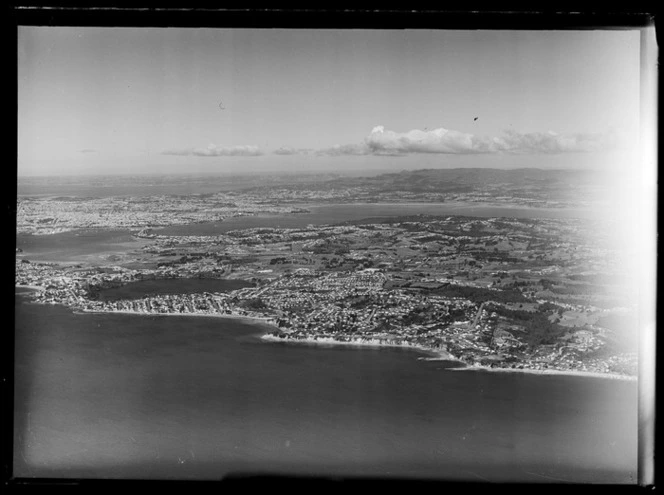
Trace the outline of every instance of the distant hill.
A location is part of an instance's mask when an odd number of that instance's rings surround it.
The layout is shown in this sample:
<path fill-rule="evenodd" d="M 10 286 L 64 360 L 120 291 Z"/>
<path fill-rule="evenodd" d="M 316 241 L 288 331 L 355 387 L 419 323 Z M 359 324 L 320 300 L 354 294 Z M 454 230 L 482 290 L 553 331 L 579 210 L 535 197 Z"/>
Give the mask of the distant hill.
<path fill-rule="evenodd" d="M 330 181 L 329 184 L 341 187 L 346 186 L 358 186 L 362 185 L 403 190 L 420 190 L 443 191 L 455 189 L 466 189 L 481 186 L 502 184 L 516 186 L 592 183 L 597 180 L 597 173 L 586 170 L 548 170 L 535 168 L 513 169 L 509 170 L 480 168 L 459 168 L 455 169 L 424 169 L 394 173 L 388 173 L 370 177 L 364 177 L 342 178 Z"/>
<path fill-rule="evenodd" d="M 595 171 L 584 169 L 549 169 L 531 168 L 509 169 L 473 168 L 457 168 L 453 169 L 429 169 L 407 170 L 367 176 L 310 176 L 300 182 L 263 184 L 245 190 L 260 194 L 266 194 L 274 188 L 295 191 L 303 197 L 308 193 L 336 199 L 347 200 L 350 196 L 339 192 L 345 190 L 357 201 L 373 201 L 403 199 L 415 201 L 446 201 L 451 200 L 481 202 L 490 201 L 545 206 L 565 204 L 579 204 L 596 198 L 606 184 L 606 177 Z"/>
<path fill-rule="evenodd" d="M 531 168 L 516 169 L 459 168 L 455 169 L 424 169 L 394 173 L 388 173 L 367 177 L 342 177 L 319 183 L 302 186 L 334 189 L 355 188 L 361 187 L 374 194 L 409 193 L 418 195 L 434 193 L 439 195 L 477 193 L 490 197 L 508 196 L 518 198 L 545 199 L 563 201 L 591 197 L 594 189 L 602 186 L 602 179 L 597 172 L 585 170 L 558 170 Z"/>

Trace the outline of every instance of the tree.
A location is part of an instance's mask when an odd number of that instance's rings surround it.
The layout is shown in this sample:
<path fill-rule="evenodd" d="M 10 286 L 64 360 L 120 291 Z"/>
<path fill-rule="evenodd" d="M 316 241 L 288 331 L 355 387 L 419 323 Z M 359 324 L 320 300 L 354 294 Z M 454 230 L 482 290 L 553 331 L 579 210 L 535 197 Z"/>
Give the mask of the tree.
<path fill-rule="evenodd" d="M 240 305 L 248 309 L 263 309 L 267 307 L 261 298 L 251 298 L 253 299 L 248 299 L 241 302 Z"/>

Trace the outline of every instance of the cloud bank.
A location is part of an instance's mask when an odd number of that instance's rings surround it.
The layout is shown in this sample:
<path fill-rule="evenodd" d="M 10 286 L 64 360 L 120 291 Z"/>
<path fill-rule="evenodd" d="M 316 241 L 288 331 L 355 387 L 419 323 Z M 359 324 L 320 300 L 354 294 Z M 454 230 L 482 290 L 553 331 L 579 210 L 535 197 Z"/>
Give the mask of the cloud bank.
<path fill-rule="evenodd" d="M 595 133 L 558 134 L 552 131 L 546 132 L 521 133 L 510 129 L 497 137 L 479 136 L 450 129 L 441 128 L 425 131 L 417 129 L 402 133 L 384 129 L 384 126 L 375 126 L 362 143 L 338 145 L 317 150 L 284 146 L 272 151 L 276 155 L 358 156 L 375 155 L 400 156 L 423 153 L 430 154 L 542 154 L 585 153 L 606 150 L 614 147 L 619 139 L 615 132 Z M 169 149 L 161 153 L 167 155 L 216 157 L 221 156 L 260 156 L 264 154 L 258 146 L 249 145 L 237 146 L 219 146 L 212 144 L 205 148 Z M 90 152 L 94 150 L 83 150 L 80 152 Z"/>
<path fill-rule="evenodd" d="M 166 155 L 189 156 L 205 156 L 209 157 L 220 156 L 259 156 L 263 154 L 261 150 L 257 146 L 249 145 L 231 146 L 227 147 L 211 144 L 206 148 L 196 148 L 176 149 L 166 150 L 161 153 Z"/>
<path fill-rule="evenodd" d="M 473 154 L 486 153 L 558 153 L 599 151 L 611 147 L 612 142 L 610 134 L 560 134 L 550 131 L 546 133 L 521 133 L 511 130 L 506 130 L 501 137 L 486 137 L 440 128 L 429 131 L 413 130 L 403 133 L 385 130 L 383 126 L 376 126 L 364 141 L 373 154 L 386 152 L 403 154 L 412 153 Z"/>
<path fill-rule="evenodd" d="M 511 130 L 504 131 L 503 135 L 498 137 L 479 136 L 454 130 L 442 128 L 426 131 L 416 129 L 403 133 L 387 130 L 382 126 L 376 126 L 361 144 L 339 145 L 317 151 L 319 155 L 337 156 L 348 155 L 385 155 L 396 156 L 419 153 L 440 154 L 489 154 L 493 153 L 534 154 L 582 153 L 599 151 L 613 147 L 615 140 L 613 133 L 584 134 L 560 134 L 550 131 L 546 133 L 521 133 Z"/>

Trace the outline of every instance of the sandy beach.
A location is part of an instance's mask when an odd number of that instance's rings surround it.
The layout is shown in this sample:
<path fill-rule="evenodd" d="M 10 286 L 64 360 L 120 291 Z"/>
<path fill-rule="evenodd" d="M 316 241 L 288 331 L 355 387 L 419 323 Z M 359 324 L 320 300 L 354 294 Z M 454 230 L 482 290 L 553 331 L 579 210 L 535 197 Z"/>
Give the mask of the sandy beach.
<path fill-rule="evenodd" d="M 45 290 L 44 289 L 44 287 L 27 285 L 15 285 L 15 288 L 26 289 L 37 291 Z"/>
<path fill-rule="evenodd" d="M 586 371 L 570 370 L 542 369 L 529 369 L 509 368 L 489 367 L 478 365 L 469 365 L 462 368 L 454 368 L 453 371 L 485 371 L 492 372 L 515 373 L 524 373 L 542 375 L 561 375 L 587 377 L 618 380 L 633 381 L 637 381 L 638 377 L 634 376 L 595 372 Z"/>
<path fill-rule="evenodd" d="M 267 341 L 278 342 L 300 343 L 313 344 L 327 346 L 341 346 L 381 348 L 386 347 L 411 349 L 425 352 L 433 356 L 421 359 L 428 360 L 455 361 L 461 362 L 446 352 L 441 350 L 437 350 L 415 344 L 401 343 L 400 344 L 383 342 L 378 339 L 370 340 L 366 339 L 355 341 L 339 341 L 328 337 L 320 338 L 308 338 L 302 339 L 282 338 L 269 334 L 265 334 L 260 338 Z"/>
<path fill-rule="evenodd" d="M 241 321 L 251 324 L 269 328 L 270 330 L 278 327 L 273 323 L 271 319 L 262 317 L 241 315 L 227 314 L 191 313 L 150 313 L 134 311 L 104 311 L 80 309 L 75 309 L 73 313 L 92 314 L 124 314 L 142 316 L 170 316 L 193 317 L 204 317 L 230 319 Z"/>

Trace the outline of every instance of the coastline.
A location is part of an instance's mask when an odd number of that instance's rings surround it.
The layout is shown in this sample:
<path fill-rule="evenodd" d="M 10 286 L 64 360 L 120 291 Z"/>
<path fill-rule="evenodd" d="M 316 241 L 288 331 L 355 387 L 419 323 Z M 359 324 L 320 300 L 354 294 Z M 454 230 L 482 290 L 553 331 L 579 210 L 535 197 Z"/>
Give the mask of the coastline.
<path fill-rule="evenodd" d="M 313 344 L 325 346 L 341 346 L 382 348 L 386 347 L 410 349 L 426 353 L 430 356 L 417 358 L 426 361 L 446 361 L 460 363 L 465 366 L 445 368 L 446 370 L 457 371 L 478 371 L 506 373 L 523 373 L 541 375 L 561 375 L 629 381 L 638 381 L 638 376 L 575 370 L 512 368 L 491 367 L 475 364 L 469 364 L 453 356 L 446 351 L 406 342 L 398 343 L 385 342 L 378 339 L 366 339 L 350 341 L 339 341 L 329 337 L 315 338 L 309 337 L 301 339 L 285 338 L 278 337 L 271 333 L 257 335 L 262 341 Z M 219 318 L 236 320 L 268 330 L 279 329 L 273 319 L 265 317 L 245 315 L 210 313 L 151 313 L 125 310 L 117 311 L 106 311 L 71 308 L 73 314 L 123 314 L 139 316 L 174 316 Z M 25 285 L 16 285 L 17 288 L 39 291 L 41 287 Z"/>
<path fill-rule="evenodd" d="M 431 355 L 431 357 L 421 359 L 432 361 L 436 360 L 462 362 L 445 351 L 438 350 L 415 344 L 401 343 L 400 344 L 383 342 L 378 339 L 374 340 L 339 341 L 328 337 L 318 338 L 307 338 L 301 339 L 281 338 L 271 334 L 265 334 L 260 337 L 263 340 L 271 342 L 281 342 L 313 344 L 327 346 L 373 347 L 374 348 L 382 348 L 386 347 L 397 348 L 411 349 L 427 353 Z"/>
<path fill-rule="evenodd" d="M 546 369 L 542 370 L 534 369 L 504 368 L 483 366 L 475 364 L 470 365 L 442 350 L 437 350 L 414 344 L 403 343 L 399 344 L 381 342 L 377 339 L 373 341 L 338 341 L 328 337 L 318 339 L 312 338 L 296 339 L 280 338 L 271 334 L 265 334 L 259 338 L 266 341 L 275 342 L 302 343 L 333 346 L 372 347 L 376 348 L 387 347 L 395 347 L 418 350 L 434 356 L 420 359 L 428 361 L 446 361 L 462 363 L 464 367 L 450 367 L 445 370 L 458 371 L 478 371 L 512 373 L 522 373 L 542 375 L 562 375 L 619 380 L 628 381 L 637 381 L 638 377 L 626 375 L 585 371 Z"/>
<path fill-rule="evenodd" d="M 170 316 L 193 317 L 204 317 L 230 319 L 241 321 L 255 325 L 269 328 L 270 329 L 278 328 L 272 319 L 263 317 L 246 315 L 224 314 L 196 313 L 150 313 L 134 311 L 129 311 L 125 310 L 121 311 L 105 311 L 81 309 L 74 309 L 73 312 L 80 314 L 123 314 L 139 316 Z"/>

